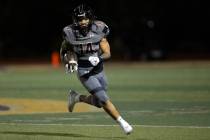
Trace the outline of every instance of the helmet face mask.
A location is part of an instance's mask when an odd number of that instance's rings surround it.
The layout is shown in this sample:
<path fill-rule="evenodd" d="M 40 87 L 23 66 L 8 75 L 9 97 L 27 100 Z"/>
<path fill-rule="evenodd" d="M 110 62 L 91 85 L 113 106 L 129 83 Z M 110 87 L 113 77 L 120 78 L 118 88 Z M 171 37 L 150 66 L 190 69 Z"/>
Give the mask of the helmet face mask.
<path fill-rule="evenodd" d="M 91 8 L 86 5 L 82 4 L 78 6 L 73 10 L 73 14 L 72 17 L 74 25 L 79 26 L 84 24 L 79 24 L 84 22 L 86 21 L 87 23 L 87 20 L 89 25 L 93 20 L 94 18 L 93 13 Z M 80 26 L 83 28 L 86 26 Z M 88 28 L 88 25 L 87 26 Z"/>
<path fill-rule="evenodd" d="M 90 19 L 86 18 L 82 18 L 84 19 L 80 19 L 78 22 L 79 27 L 82 28 L 87 28 L 90 24 Z"/>

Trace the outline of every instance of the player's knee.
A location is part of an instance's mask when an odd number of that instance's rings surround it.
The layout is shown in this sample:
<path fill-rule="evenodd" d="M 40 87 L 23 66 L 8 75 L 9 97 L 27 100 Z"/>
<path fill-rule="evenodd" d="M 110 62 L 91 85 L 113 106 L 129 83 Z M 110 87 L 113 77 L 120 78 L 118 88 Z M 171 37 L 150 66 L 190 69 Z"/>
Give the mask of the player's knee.
<path fill-rule="evenodd" d="M 100 108 L 104 106 L 106 103 L 108 99 L 109 101 L 109 98 L 104 90 L 101 90 L 97 92 L 94 94 L 94 97 L 95 95 L 98 100 L 98 107 L 100 107 Z"/>

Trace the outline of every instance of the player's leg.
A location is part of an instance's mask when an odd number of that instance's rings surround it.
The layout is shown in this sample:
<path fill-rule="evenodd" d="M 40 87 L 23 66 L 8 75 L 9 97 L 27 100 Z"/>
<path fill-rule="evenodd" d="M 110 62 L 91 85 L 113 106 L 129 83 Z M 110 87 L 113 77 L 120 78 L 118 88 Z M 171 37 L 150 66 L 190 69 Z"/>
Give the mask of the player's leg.
<path fill-rule="evenodd" d="M 68 96 L 68 108 L 69 112 L 73 112 L 74 107 L 77 102 L 80 102 L 79 97 L 80 99 L 80 94 L 77 92 L 73 90 L 70 90 Z"/>
<path fill-rule="evenodd" d="M 118 122 L 125 132 L 127 134 L 128 134 L 132 131 L 132 127 L 122 118 L 120 114 L 107 95 L 106 91 L 107 87 L 107 81 L 105 76 L 103 72 L 100 73 L 95 76 L 92 76 L 87 79 L 82 79 L 82 82 L 83 84 L 88 90 L 92 95 L 88 96 L 83 96 L 85 95 L 80 96 L 80 101 L 82 101 L 98 107 L 103 107 L 103 108 L 112 118 Z"/>
<path fill-rule="evenodd" d="M 89 95 L 83 95 L 79 93 L 72 90 L 71 89 L 69 93 L 68 104 L 68 108 L 69 112 L 72 112 L 75 104 L 78 102 L 83 102 L 97 107 L 101 108 L 101 106 L 100 102 L 97 97 L 93 94 Z M 102 88 L 101 84 L 98 79 L 94 76 L 91 76 L 88 78 L 79 77 L 79 78 L 81 82 L 87 90 L 91 93 L 95 92 L 97 89 L 98 91 L 102 89 L 103 91 L 103 86 Z M 106 83 L 103 84 L 106 85 Z M 107 96 L 106 98 L 108 98 Z"/>
<path fill-rule="evenodd" d="M 118 120 L 117 119 L 120 115 L 119 111 L 117 110 L 113 103 L 109 100 L 107 100 L 103 106 L 103 108 L 114 120 Z"/>
<path fill-rule="evenodd" d="M 117 121 L 126 134 L 130 134 L 131 133 L 133 129 L 128 122 L 123 119 L 118 111 L 111 101 L 109 99 L 107 100 L 103 103 L 101 103 L 100 99 L 97 98 L 102 98 L 104 97 L 98 97 L 100 96 L 104 93 L 99 93 L 100 95 L 96 97 L 93 95 L 88 95 L 90 96 L 84 95 L 80 95 L 80 101 L 83 102 L 87 103 L 91 105 L 93 105 L 100 108 L 100 107 L 104 107 L 103 108 L 113 119 Z"/>
<path fill-rule="evenodd" d="M 101 108 L 101 104 L 99 99 L 98 98 L 95 93 L 98 92 L 97 94 L 102 94 L 104 93 L 99 93 L 102 91 L 106 89 L 101 85 L 101 84 L 97 78 L 96 76 L 91 76 L 88 78 L 81 78 L 80 76 L 80 80 L 83 85 L 88 91 L 88 92 L 92 94 L 90 95 L 80 95 L 79 97 L 79 101 L 82 102 L 95 106 Z M 108 99 L 108 96 L 104 94 L 104 96 L 102 96 L 106 99 Z"/>
<path fill-rule="evenodd" d="M 83 102 L 89 104 L 100 108 L 101 106 L 99 104 L 99 100 L 93 95 L 80 95 L 79 98 L 79 102 Z"/>
<path fill-rule="evenodd" d="M 68 108 L 69 112 L 73 112 L 73 109 L 76 103 L 81 102 L 82 102 L 95 106 L 99 108 L 101 108 L 101 106 L 98 99 L 93 95 L 83 95 L 75 91 L 71 90 L 70 89 L 68 100 Z"/>
<path fill-rule="evenodd" d="M 107 100 L 107 101 L 103 107 L 103 108 L 113 119 L 117 121 L 126 134 L 130 134 L 131 133 L 133 129 L 129 123 L 123 119 L 118 111 L 110 100 Z"/>

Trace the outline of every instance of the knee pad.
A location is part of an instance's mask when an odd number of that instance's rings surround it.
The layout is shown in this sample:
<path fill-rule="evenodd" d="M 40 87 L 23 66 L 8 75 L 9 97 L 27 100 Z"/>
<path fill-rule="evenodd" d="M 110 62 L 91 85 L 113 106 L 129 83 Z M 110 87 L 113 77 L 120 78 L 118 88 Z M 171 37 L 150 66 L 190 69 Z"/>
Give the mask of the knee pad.
<path fill-rule="evenodd" d="M 97 92 L 93 95 L 96 96 L 102 105 L 106 104 L 105 103 L 109 98 L 104 90 L 102 90 Z"/>
<path fill-rule="evenodd" d="M 97 89 L 99 90 L 95 90 L 95 92 L 91 92 L 94 97 L 95 97 L 94 101 L 96 106 L 100 108 L 104 105 L 107 100 L 109 100 L 109 98 L 106 93 L 104 89 L 99 89 L 101 90 Z"/>

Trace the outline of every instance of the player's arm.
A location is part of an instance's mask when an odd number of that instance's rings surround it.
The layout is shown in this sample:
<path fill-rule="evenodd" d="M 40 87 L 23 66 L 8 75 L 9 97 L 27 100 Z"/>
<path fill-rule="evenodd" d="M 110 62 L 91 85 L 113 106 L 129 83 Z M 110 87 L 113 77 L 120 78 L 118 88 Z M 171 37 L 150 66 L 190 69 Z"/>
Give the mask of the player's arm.
<path fill-rule="evenodd" d="M 77 71 L 78 67 L 76 55 L 74 51 L 73 50 L 72 46 L 65 40 L 64 40 L 61 45 L 60 52 L 61 61 L 65 64 L 66 72 L 67 73 L 71 73 Z"/>
<path fill-rule="evenodd" d="M 100 42 L 100 47 L 102 51 L 102 52 L 101 56 L 100 56 L 102 60 L 106 60 L 110 58 L 111 56 L 110 46 L 109 43 L 106 38 L 103 38 Z"/>
<path fill-rule="evenodd" d="M 63 41 L 60 48 L 60 57 L 62 62 L 64 62 L 64 56 L 67 51 L 67 45 L 65 40 L 63 40 Z"/>
<path fill-rule="evenodd" d="M 66 64 L 67 63 L 72 60 L 76 60 L 76 55 L 74 51 L 73 50 L 72 46 L 65 40 L 64 39 L 61 45 L 60 52 L 61 61 Z"/>
<path fill-rule="evenodd" d="M 99 57 L 91 56 L 89 58 L 90 63 L 94 66 L 98 65 L 99 62 L 102 61 L 108 60 L 111 56 L 110 47 L 108 42 L 106 38 L 103 38 L 100 42 L 100 48 L 102 52 L 102 53 Z"/>

